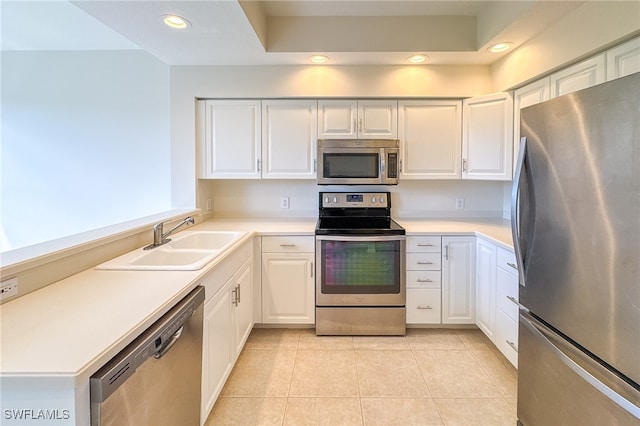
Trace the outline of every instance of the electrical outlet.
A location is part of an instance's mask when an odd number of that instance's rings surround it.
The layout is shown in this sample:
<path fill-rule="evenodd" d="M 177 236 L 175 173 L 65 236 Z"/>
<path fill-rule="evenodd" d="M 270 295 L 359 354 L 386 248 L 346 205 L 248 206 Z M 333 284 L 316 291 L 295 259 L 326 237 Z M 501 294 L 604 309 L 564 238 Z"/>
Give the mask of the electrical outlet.
<path fill-rule="evenodd" d="M 456 200 L 456 210 L 463 210 L 465 207 L 465 199 L 463 198 L 459 198 L 457 199 Z"/>
<path fill-rule="evenodd" d="M 0 301 L 5 299 L 16 296 L 18 293 L 18 280 L 16 276 L 12 278 L 4 281 L 0 283 Z"/>
<path fill-rule="evenodd" d="M 289 209 L 290 204 L 289 203 L 289 197 L 281 197 L 280 202 L 280 208 L 283 209 Z"/>
<path fill-rule="evenodd" d="M 209 198 L 208 200 L 207 198 L 206 209 L 208 211 L 209 211 L 213 210 L 214 206 L 214 202 L 213 198 Z"/>

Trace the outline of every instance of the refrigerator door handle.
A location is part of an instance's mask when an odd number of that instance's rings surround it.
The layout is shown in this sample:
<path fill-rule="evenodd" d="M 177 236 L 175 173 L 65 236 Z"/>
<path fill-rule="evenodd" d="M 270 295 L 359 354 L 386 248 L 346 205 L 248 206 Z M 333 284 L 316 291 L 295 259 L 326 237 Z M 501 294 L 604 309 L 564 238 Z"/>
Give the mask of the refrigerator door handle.
<path fill-rule="evenodd" d="M 521 315 L 520 317 L 521 321 L 526 327 L 532 333 L 566 365 L 575 373 L 597 390 L 623 409 L 640 420 L 640 408 L 619 394 L 592 375 L 575 362 L 563 352 L 540 331 L 537 327 L 544 328 L 544 326 L 535 324 L 527 318 Z"/>
<path fill-rule="evenodd" d="M 524 163 L 526 152 L 527 137 L 522 137 L 520 143 L 520 149 L 512 188 L 511 199 L 511 226 L 514 249 L 520 286 L 524 286 L 524 264 L 522 256 L 522 251 L 520 247 L 519 222 L 519 213 L 518 209 L 519 189 L 521 179 L 524 169 Z"/>

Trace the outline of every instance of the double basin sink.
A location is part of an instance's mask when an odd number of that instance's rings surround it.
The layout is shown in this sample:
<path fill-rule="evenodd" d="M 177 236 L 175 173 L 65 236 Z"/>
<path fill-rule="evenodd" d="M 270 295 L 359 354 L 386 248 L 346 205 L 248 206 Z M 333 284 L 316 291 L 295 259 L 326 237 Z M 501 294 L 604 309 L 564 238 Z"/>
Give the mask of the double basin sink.
<path fill-rule="evenodd" d="M 113 270 L 180 270 L 187 271 L 200 269 L 245 235 L 247 232 L 207 231 L 183 231 L 173 237 L 168 243 L 148 250 L 138 249 L 97 266 L 96 269 Z"/>

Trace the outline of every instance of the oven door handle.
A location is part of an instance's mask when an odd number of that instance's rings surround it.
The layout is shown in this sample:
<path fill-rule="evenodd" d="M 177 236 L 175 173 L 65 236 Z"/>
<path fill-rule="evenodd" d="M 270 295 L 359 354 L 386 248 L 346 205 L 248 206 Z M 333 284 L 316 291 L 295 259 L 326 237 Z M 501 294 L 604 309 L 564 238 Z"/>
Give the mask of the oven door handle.
<path fill-rule="evenodd" d="M 316 235 L 316 240 L 337 241 L 399 241 L 406 240 L 406 235 L 382 235 L 372 236 L 368 235 L 358 236 L 352 236 L 342 235 L 338 236 Z"/>

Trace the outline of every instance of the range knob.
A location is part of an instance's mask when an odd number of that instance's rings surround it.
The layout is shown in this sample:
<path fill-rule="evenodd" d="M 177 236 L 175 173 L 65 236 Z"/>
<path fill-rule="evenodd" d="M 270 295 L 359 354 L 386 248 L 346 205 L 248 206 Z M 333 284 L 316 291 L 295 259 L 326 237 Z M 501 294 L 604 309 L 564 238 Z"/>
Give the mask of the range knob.
<path fill-rule="evenodd" d="M 333 203 L 337 203 L 336 204 L 338 203 L 338 198 L 337 197 L 333 197 Z"/>
<path fill-rule="evenodd" d="M 326 204 L 330 204 L 330 197 L 325 197 L 324 199 L 324 203 Z"/>
<path fill-rule="evenodd" d="M 385 198 L 386 197 L 382 196 L 379 198 L 379 202 L 381 203 L 385 203 Z"/>
<path fill-rule="evenodd" d="M 375 204 L 376 202 L 376 198 L 375 196 L 371 198 L 371 203 Z"/>

